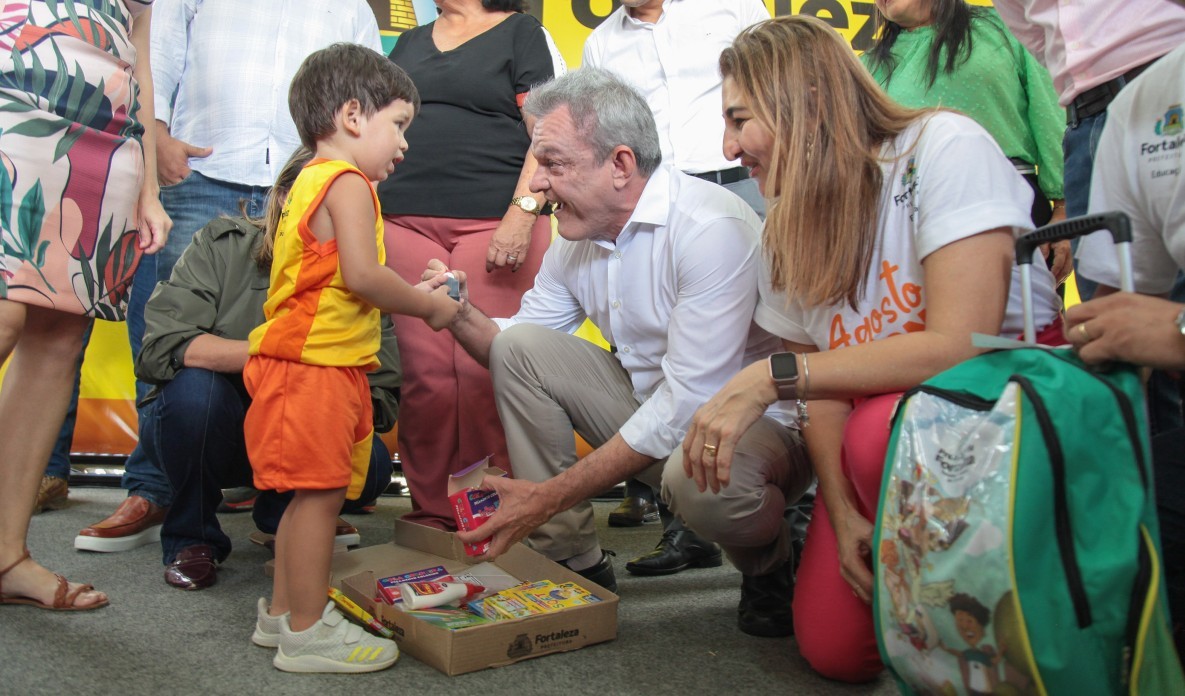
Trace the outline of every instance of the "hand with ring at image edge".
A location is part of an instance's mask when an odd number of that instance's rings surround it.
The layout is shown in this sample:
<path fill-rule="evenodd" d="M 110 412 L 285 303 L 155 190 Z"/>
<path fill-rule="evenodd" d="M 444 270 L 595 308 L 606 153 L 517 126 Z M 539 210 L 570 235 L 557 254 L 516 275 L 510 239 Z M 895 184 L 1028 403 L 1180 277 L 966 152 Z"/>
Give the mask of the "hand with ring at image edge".
<path fill-rule="evenodd" d="M 733 452 L 740 438 L 762 415 L 769 403 L 762 403 L 761 387 L 763 383 L 768 391 L 773 391 L 764 362 L 759 361 L 745 368 L 731 379 L 716 395 L 696 411 L 683 442 L 683 468 L 686 476 L 694 480 L 699 491 L 704 493 L 709 487 L 716 494 L 730 483 Z"/>
<path fill-rule="evenodd" d="M 500 222 L 491 239 L 486 256 L 486 272 L 507 268 L 512 271 L 517 271 L 526 260 L 531 241 L 533 228 L 537 218 L 529 214 L 525 214 L 516 207 L 512 207 Z"/>
<path fill-rule="evenodd" d="M 1068 309 L 1065 316 L 1065 336 L 1085 363 L 1097 365 L 1117 361 L 1155 368 L 1172 370 L 1185 368 L 1185 336 L 1179 323 L 1185 305 L 1152 296 L 1120 292 L 1096 298 Z"/>

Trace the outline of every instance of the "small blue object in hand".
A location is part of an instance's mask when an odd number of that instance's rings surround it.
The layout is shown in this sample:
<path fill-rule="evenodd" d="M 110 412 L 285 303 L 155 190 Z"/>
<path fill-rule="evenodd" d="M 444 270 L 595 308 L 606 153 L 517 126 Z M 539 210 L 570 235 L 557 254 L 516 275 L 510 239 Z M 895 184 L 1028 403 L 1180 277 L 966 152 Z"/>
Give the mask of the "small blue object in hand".
<path fill-rule="evenodd" d="M 459 283 L 457 279 L 451 275 L 446 276 L 445 284 L 448 288 L 448 295 L 455 300 L 460 301 L 459 287 Z"/>

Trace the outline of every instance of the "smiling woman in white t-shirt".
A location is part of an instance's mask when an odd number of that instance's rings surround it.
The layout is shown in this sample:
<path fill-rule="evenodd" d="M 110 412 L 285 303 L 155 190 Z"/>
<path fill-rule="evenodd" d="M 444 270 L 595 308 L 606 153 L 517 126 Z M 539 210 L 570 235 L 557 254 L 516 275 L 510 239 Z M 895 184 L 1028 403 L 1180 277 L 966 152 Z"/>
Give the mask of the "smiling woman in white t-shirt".
<path fill-rule="evenodd" d="M 701 486 L 718 490 L 728 484 L 733 446 L 766 407 L 779 399 L 796 399 L 810 424 L 802 430 L 821 490 L 797 578 L 794 620 L 800 650 L 815 669 L 831 678 L 862 682 L 881 672 L 870 608 L 872 516 L 876 509 L 891 412 L 901 392 L 976 354 L 971 333 L 1018 335 L 1023 328 L 1013 256 L 1014 232 L 1030 230 L 1031 190 L 985 130 L 969 118 L 950 112 L 906 109 L 889 100 L 840 36 L 822 21 L 796 15 L 761 23 L 743 32 L 721 56 L 726 155 L 749 167 L 769 205 L 763 241 L 766 266 L 754 321 L 783 339 L 786 352 L 745 368 L 698 412 L 684 442 L 685 472 Z M 1053 279 L 1042 264 L 1034 264 L 1036 321 L 1047 341 L 1061 341 Z"/>

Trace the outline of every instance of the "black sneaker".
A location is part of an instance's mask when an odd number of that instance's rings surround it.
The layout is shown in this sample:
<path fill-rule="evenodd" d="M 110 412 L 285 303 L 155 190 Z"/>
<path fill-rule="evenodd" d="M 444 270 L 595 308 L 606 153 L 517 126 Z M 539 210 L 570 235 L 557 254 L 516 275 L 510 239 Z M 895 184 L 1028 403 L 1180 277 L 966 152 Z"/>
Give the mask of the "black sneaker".
<path fill-rule="evenodd" d="M 774 572 L 759 576 L 743 575 L 740 601 L 738 605 L 738 627 L 745 634 L 762 637 L 783 637 L 794 635 L 792 604 L 794 592 L 793 558 L 788 560 Z"/>
<path fill-rule="evenodd" d="M 611 557 L 616 555 L 611 551 L 603 551 L 601 560 L 590 567 L 580 570 L 573 570 L 579 575 L 592 581 L 616 594 L 618 589 Z M 560 563 L 568 568 L 567 563 Z"/>

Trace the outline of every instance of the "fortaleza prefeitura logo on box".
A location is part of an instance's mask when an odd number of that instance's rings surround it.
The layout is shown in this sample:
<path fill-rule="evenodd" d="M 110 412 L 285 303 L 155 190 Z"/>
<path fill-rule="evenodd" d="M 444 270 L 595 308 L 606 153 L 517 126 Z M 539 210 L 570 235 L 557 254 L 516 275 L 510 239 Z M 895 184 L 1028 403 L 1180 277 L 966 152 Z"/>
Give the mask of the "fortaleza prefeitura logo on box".
<path fill-rule="evenodd" d="M 580 635 L 579 627 L 570 629 L 562 629 L 546 633 L 539 633 L 534 635 L 533 640 L 530 634 L 518 634 L 509 646 L 507 652 L 507 656 L 512 659 L 522 658 L 537 650 L 541 652 L 546 652 L 558 649 L 567 649 Z"/>

